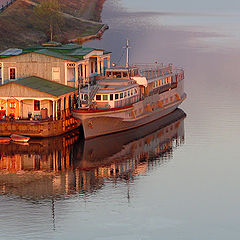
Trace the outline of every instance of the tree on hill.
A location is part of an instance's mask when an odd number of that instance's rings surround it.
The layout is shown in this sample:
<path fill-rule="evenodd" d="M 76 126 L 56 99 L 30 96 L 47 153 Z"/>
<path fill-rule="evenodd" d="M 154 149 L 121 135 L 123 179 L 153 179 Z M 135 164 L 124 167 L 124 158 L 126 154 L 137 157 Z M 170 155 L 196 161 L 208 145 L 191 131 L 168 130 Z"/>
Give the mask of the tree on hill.
<path fill-rule="evenodd" d="M 34 12 L 37 19 L 36 19 L 38 27 L 45 32 L 48 37 L 50 41 L 53 41 L 54 34 L 56 34 L 56 31 L 60 31 L 61 26 L 63 25 L 64 19 L 62 14 L 63 14 L 60 7 L 59 0 L 41 0 L 40 4 L 36 6 Z"/>

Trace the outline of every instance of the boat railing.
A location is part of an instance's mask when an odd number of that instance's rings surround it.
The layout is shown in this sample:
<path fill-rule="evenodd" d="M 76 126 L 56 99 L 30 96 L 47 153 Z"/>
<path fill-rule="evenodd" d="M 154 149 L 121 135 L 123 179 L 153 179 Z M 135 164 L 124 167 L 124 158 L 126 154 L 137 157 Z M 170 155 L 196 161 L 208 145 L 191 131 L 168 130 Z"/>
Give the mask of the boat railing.
<path fill-rule="evenodd" d="M 154 64 L 137 64 L 133 66 L 136 67 L 139 69 L 139 73 L 140 75 L 145 77 L 148 79 L 152 79 L 161 77 L 166 75 L 174 73 L 173 72 L 173 66 L 172 64 L 166 65 L 156 63 Z"/>
<path fill-rule="evenodd" d="M 174 70 L 175 75 L 176 75 L 178 80 L 183 80 L 185 76 L 184 75 L 184 69 L 180 67 L 175 67 Z"/>

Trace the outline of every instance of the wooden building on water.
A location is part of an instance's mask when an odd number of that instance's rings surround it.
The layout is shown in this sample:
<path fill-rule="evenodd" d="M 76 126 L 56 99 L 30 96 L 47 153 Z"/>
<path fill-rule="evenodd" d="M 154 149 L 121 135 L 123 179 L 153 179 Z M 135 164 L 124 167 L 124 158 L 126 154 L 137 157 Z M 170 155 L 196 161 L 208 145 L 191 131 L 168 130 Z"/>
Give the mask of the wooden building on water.
<path fill-rule="evenodd" d="M 110 66 L 110 53 L 103 50 L 88 48 L 74 44 L 62 44 L 54 42 L 51 42 L 25 49 L 8 49 L 0 54 L 0 135 L 9 135 L 13 133 L 31 136 L 40 137 L 56 136 L 79 127 L 80 123 L 71 116 L 71 109 L 76 102 L 79 84 L 84 85 L 96 77 L 104 74 L 104 66 Z"/>

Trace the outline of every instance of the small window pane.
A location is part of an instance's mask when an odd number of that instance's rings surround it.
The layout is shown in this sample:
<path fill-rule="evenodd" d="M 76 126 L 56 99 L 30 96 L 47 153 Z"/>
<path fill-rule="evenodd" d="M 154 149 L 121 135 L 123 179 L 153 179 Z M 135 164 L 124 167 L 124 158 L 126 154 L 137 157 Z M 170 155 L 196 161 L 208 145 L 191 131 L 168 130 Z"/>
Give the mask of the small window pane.
<path fill-rule="evenodd" d="M 12 80 L 16 79 L 16 72 L 15 68 L 10 68 L 10 79 Z"/>
<path fill-rule="evenodd" d="M 128 76 L 127 72 L 123 72 L 123 78 L 127 78 Z"/>
<path fill-rule="evenodd" d="M 121 78 L 121 72 L 114 72 L 113 74 L 113 78 Z"/>
<path fill-rule="evenodd" d="M 115 98 L 116 100 L 119 99 L 119 94 L 115 94 Z"/>
<path fill-rule="evenodd" d="M 101 95 L 96 95 L 96 100 L 101 101 Z"/>
<path fill-rule="evenodd" d="M 88 94 L 84 94 L 84 100 L 88 100 Z"/>
<path fill-rule="evenodd" d="M 112 102 L 113 98 L 113 94 L 110 94 L 110 99 Z"/>
<path fill-rule="evenodd" d="M 108 95 L 103 95 L 103 100 L 106 100 L 104 101 L 108 100 Z"/>
<path fill-rule="evenodd" d="M 122 100 L 123 96 L 123 93 L 120 93 L 120 97 Z"/>
<path fill-rule="evenodd" d="M 40 101 L 36 100 L 34 100 L 34 111 L 40 111 Z"/>

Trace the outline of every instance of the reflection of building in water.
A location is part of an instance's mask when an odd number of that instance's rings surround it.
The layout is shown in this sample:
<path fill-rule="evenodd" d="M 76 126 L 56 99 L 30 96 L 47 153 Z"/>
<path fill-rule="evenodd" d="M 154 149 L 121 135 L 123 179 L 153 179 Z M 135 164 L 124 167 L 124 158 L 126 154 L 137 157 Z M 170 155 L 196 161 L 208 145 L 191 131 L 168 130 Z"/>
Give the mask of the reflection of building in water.
<path fill-rule="evenodd" d="M 90 193 L 104 186 L 104 178 L 127 179 L 136 175 L 144 174 L 149 168 L 162 163 L 170 159 L 174 148 L 182 144 L 184 140 L 184 121 L 185 113 L 177 109 L 174 113 L 160 120 L 139 128 L 121 133 L 101 137 L 86 141 L 77 141 L 78 137 L 72 133 L 65 136 L 38 140 L 31 140 L 29 144 L 25 145 L 20 145 L 12 143 L 8 145 L 0 145 L 0 187 L 3 193 L 14 194 L 21 197 L 35 199 L 66 195 L 77 193 Z"/>
<path fill-rule="evenodd" d="M 45 198 L 60 195 L 75 193 L 76 189 L 81 189 L 82 192 L 89 192 L 100 187 L 97 185 L 101 186 L 100 179 L 95 180 L 94 172 L 79 171 L 73 169 L 73 151 L 74 143 L 78 138 L 77 134 L 73 136 L 69 134 L 65 136 L 38 140 L 31 140 L 29 144 L 24 145 L 20 145 L 12 143 L 8 145 L 0 145 L 0 186 L 2 186 L 2 193 L 6 193 L 15 194 L 22 197 L 39 198 Z"/>

